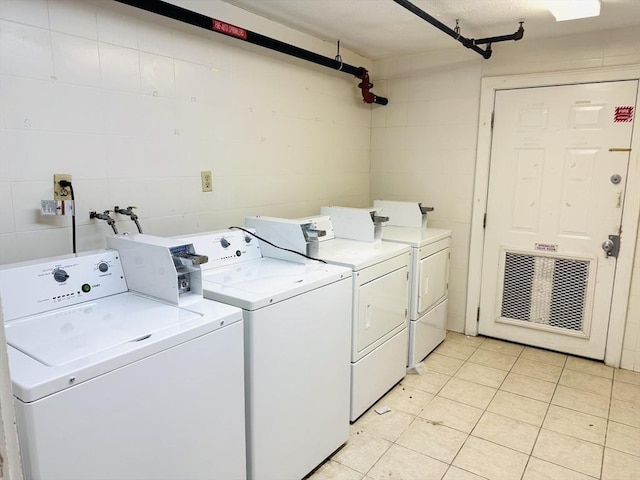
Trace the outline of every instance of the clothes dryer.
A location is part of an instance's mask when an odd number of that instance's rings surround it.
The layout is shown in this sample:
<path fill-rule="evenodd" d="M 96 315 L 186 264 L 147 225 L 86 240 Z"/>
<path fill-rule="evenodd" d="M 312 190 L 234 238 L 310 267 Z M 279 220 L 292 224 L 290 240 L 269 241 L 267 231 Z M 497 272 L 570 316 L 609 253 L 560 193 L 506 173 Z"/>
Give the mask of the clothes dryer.
<path fill-rule="evenodd" d="M 405 376 L 408 340 L 408 274 L 410 258 L 409 246 L 384 242 L 375 239 L 378 226 L 374 220 L 375 214 L 366 209 L 349 209 L 349 219 L 342 222 L 354 228 L 355 232 L 345 230 L 344 235 L 350 238 L 341 238 L 328 216 L 322 216 L 293 220 L 270 217 L 246 217 L 246 226 L 254 227 L 259 235 L 273 243 L 319 258 L 332 264 L 349 268 L 353 286 L 352 308 L 348 322 L 351 326 L 351 354 L 349 362 L 351 373 L 350 404 L 350 420 L 354 421 Z M 261 246 L 268 255 L 291 259 L 293 254 L 277 249 L 261 241 Z"/>
<path fill-rule="evenodd" d="M 203 283 L 204 297 L 242 308 L 245 328 L 245 368 L 247 439 L 247 477 L 256 480 L 298 480 L 304 477 L 342 445 L 349 438 L 349 357 L 351 301 L 352 290 L 350 269 L 318 262 L 303 263 L 264 257 L 260 245 L 249 230 L 224 230 L 185 237 L 183 241 L 193 244 L 196 251 L 207 256 L 210 261 L 204 266 Z"/>
<path fill-rule="evenodd" d="M 447 326 L 449 269 L 450 257 L 451 230 L 427 228 L 427 215 L 433 208 L 423 207 L 420 203 L 376 200 L 373 207 L 384 211 L 389 216 L 389 220 L 382 230 L 382 237 L 384 241 L 406 244 L 411 246 L 409 343 L 407 365 L 413 367 L 430 353 L 445 339 Z"/>
<path fill-rule="evenodd" d="M 245 478 L 242 317 L 240 310 L 220 303 L 200 301 L 184 308 L 128 290 L 119 253 L 113 249 L 53 258 L 0 267 L 0 294 L 4 313 L 9 365 L 14 394 L 19 438 L 25 478 L 32 480 L 164 480 L 227 478 Z"/>

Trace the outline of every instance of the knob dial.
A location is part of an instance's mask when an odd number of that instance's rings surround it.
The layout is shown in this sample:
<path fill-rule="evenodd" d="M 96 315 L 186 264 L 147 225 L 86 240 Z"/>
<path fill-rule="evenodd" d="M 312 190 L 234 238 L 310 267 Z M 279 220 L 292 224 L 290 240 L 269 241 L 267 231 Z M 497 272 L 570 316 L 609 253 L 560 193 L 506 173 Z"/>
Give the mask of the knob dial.
<path fill-rule="evenodd" d="M 105 262 L 100 262 L 98 266 L 99 271 L 103 273 L 107 272 L 109 268 L 109 265 Z"/>
<path fill-rule="evenodd" d="M 223 237 L 224 238 L 221 238 L 220 243 L 224 249 L 230 246 L 230 242 Z"/>
<path fill-rule="evenodd" d="M 55 269 L 53 272 L 54 279 L 58 282 L 65 282 L 69 277 L 69 276 L 65 270 L 61 269 Z"/>
<path fill-rule="evenodd" d="M 244 237 L 244 239 L 245 243 L 249 244 L 252 240 L 250 236 L 249 237 L 248 235 Z"/>

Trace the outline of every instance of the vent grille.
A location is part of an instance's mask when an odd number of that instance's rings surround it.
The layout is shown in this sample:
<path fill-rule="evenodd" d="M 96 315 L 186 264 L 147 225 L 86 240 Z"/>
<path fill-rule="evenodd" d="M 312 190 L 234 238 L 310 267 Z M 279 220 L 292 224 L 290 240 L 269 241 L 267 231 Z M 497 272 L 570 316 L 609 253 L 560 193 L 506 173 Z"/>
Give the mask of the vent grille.
<path fill-rule="evenodd" d="M 521 254 L 506 252 L 501 317 L 529 323 L 547 325 L 568 330 L 584 332 L 585 317 L 584 319 L 589 272 L 589 261 Z"/>

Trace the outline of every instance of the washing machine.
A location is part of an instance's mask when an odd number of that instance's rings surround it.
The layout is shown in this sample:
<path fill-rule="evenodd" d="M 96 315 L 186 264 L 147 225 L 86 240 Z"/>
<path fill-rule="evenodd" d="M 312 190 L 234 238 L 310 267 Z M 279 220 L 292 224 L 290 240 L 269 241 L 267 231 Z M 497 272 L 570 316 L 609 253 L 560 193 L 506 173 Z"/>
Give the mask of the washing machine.
<path fill-rule="evenodd" d="M 407 366 L 413 367 L 430 353 L 445 339 L 447 326 L 448 296 L 451 230 L 427 228 L 427 216 L 433 207 L 423 207 L 421 203 L 375 200 L 374 207 L 382 210 L 389 216 L 389 220 L 382 230 L 382 237 L 384 241 L 406 244 L 411 247 L 409 344 Z"/>
<path fill-rule="evenodd" d="M 192 243 L 196 251 L 207 256 L 209 260 L 203 267 L 203 289 L 204 297 L 241 308 L 243 313 L 245 332 L 245 372 L 247 436 L 247 477 L 256 480 L 300 480 L 346 442 L 349 436 L 349 366 L 351 295 L 351 273 L 347 268 L 316 262 L 305 263 L 303 258 L 287 261 L 265 257 L 252 230 L 231 229 L 184 237 L 183 241 Z"/>
<path fill-rule="evenodd" d="M 352 423 L 405 376 L 408 341 L 408 275 L 410 259 L 410 250 L 408 246 L 379 241 L 381 219 L 370 209 L 340 209 L 342 213 L 335 213 L 339 227 L 335 227 L 333 214 L 326 216 L 323 206 L 323 215 L 295 220 L 267 217 L 246 217 L 245 224 L 256 229 L 257 234 L 273 243 L 327 262 L 349 268 L 353 286 L 352 309 L 348 320 L 351 330 L 351 347 L 349 363 L 351 375 L 349 416 Z M 290 259 L 294 254 L 262 242 L 261 246 L 268 255 Z"/>
<path fill-rule="evenodd" d="M 240 310 L 220 303 L 201 301 L 185 308 L 128 290 L 119 253 L 113 249 L 0 266 L 0 295 L 2 299 L 10 372 L 13 388 L 21 453 L 25 477 L 30 480 L 132 480 L 245 478 L 242 316 Z"/>

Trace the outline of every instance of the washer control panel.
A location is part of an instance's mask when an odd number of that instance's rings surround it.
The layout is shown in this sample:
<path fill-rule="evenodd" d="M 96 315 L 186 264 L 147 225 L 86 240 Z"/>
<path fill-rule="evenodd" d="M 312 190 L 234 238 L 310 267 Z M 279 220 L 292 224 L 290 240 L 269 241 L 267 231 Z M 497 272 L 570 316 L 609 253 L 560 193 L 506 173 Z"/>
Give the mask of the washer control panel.
<path fill-rule="evenodd" d="M 85 253 L 37 262 L 7 265 L 0 267 L 0 295 L 6 321 L 67 306 L 127 291 L 127 286 L 118 252 L 114 250 L 103 250 L 97 252 Z"/>
<path fill-rule="evenodd" d="M 228 230 L 220 231 L 189 237 L 188 241 L 193 244 L 194 249 L 196 253 L 208 256 L 208 263 L 202 265 L 202 270 L 208 270 L 214 268 L 248 261 L 258 259 L 262 257 L 258 240 L 252 234 L 252 230 L 245 231 L 238 229 L 230 229 Z"/>

